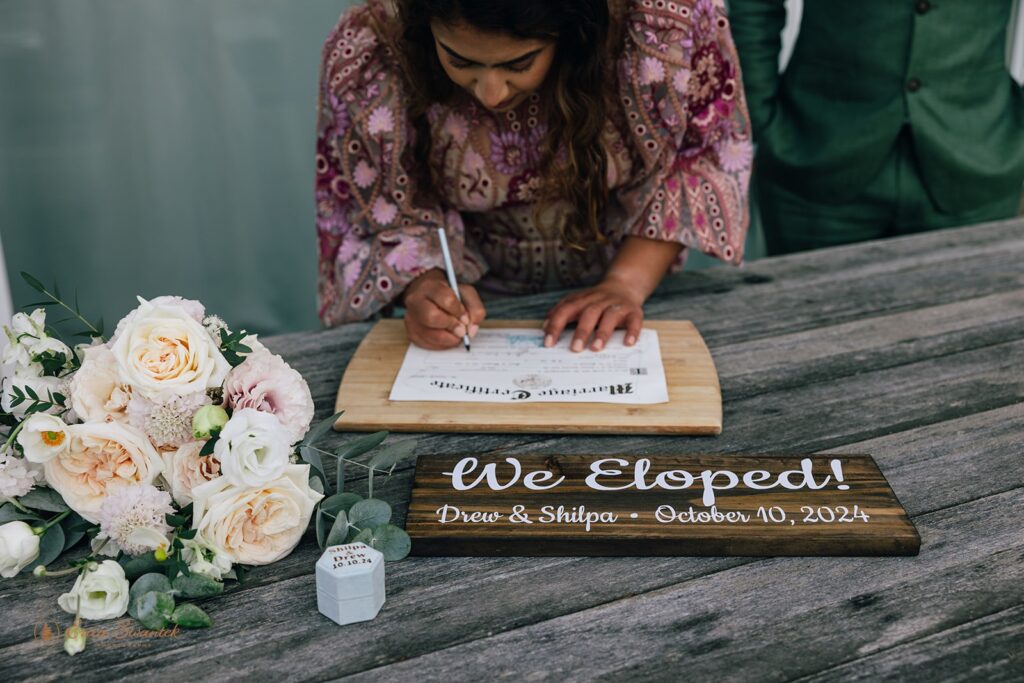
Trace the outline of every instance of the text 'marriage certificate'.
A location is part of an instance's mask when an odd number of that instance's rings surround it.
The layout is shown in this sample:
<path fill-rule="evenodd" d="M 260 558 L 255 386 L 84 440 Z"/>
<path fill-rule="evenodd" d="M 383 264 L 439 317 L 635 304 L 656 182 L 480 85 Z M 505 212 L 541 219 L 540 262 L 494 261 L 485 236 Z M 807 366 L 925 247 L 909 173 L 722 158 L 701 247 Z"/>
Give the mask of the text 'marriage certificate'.
<path fill-rule="evenodd" d="M 570 352 L 571 335 L 563 335 L 563 339 L 551 349 L 543 346 L 544 332 L 533 329 L 480 329 L 468 354 L 462 345 L 445 351 L 428 351 L 410 344 L 389 396 L 392 401 L 450 401 L 506 403 L 529 402 L 554 402 L 651 404 L 668 402 L 668 396 L 657 331 L 644 328 L 633 348 L 623 345 L 624 332 L 616 330 L 603 351 Z"/>

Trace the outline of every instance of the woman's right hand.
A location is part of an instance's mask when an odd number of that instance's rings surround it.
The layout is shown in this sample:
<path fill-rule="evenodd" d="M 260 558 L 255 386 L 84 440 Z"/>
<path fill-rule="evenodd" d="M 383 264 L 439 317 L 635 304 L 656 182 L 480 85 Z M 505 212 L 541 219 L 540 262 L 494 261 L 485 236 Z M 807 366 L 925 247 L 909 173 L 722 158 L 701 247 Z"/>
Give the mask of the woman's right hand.
<path fill-rule="evenodd" d="M 445 273 L 436 268 L 423 273 L 408 285 L 403 296 L 403 303 L 406 309 L 404 321 L 409 339 L 416 345 L 429 350 L 441 350 L 451 348 L 461 343 L 464 335 L 475 336 L 487 313 L 475 288 L 464 284 L 459 286 L 463 303 L 461 304 L 449 285 Z"/>

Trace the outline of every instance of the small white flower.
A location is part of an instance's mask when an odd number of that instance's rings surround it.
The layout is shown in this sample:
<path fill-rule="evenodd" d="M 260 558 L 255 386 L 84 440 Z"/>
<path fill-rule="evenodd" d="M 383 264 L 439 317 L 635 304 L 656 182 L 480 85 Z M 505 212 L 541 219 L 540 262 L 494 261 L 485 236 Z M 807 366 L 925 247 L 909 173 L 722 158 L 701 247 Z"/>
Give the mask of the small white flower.
<path fill-rule="evenodd" d="M 197 534 L 196 538 L 183 540 L 182 559 L 188 564 L 190 571 L 207 576 L 216 580 L 222 580 L 232 567 L 231 558 L 225 553 L 219 551 L 211 545 L 207 544 L 203 538 Z"/>
<path fill-rule="evenodd" d="M 40 539 L 28 524 L 23 521 L 13 521 L 0 526 L 0 577 L 7 578 L 12 578 L 38 558 L 39 552 Z"/>
<path fill-rule="evenodd" d="M 58 605 L 65 611 L 71 614 L 79 613 L 83 619 L 102 620 L 121 617 L 126 613 L 129 599 L 129 583 L 120 564 L 113 560 L 105 560 L 93 569 L 85 569 L 79 576 L 70 592 L 61 595 L 58 599 Z"/>
<path fill-rule="evenodd" d="M 67 449 L 69 439 L 68 426 L 58 417 L 47 414 L 34 414 L 23 422 L 21 429 L 17 437 L 17 441 L 22 447 L 25 458 L 30 462 L 42 464 L 62 453 Z"/>
<path fill-rule="evenodd" d="M 130 555 L 138 555 L 168 545 L 167 534 L 173 529 L 166 521 L 165 515 L 174 513 L 170 495 L 152 485 L 142 484 L 138 485 L 116 487 L 110 491 L 100 507 L 98 518 L 100 530 L 96 537 L 96 546 L 106 539 L 102 552 L 113 555 L 119 549 Z"/>
<path fill-rule="evenodd" d="M 25 460 L 14 455 L 12 451 L 5 449 L 0 451 L 0 500 L 20 497 L 28 493 L 41 479 L 40 472 Z"/>
<path fill-rule="evenodd" d="M 236 410 L 222 430 L 213 451 L 220 463 L 224 478 L 231 484 L 246 487 L 258 487 L 279 477 L 289 463 L 290 445 L 289 433 L 275 415 L 248 408 Z"/>
<path fill-rule="evenodd" d="M 223 331 L 230 334 L 230 329 L 223 319 L 216 315 L 209 315 L 202 320 L 202 324 L 214 340 L 220 342 L 220 333 Z"/>

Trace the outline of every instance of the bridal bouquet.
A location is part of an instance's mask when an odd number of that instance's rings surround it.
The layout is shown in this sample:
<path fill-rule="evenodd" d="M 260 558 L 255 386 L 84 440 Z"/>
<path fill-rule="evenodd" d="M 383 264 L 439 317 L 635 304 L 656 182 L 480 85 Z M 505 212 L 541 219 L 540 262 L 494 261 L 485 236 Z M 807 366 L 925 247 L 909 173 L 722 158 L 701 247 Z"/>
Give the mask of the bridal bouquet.
<path fill-rule="evenodd" d="M 40 305 L 64 309 L 85 328 L 77 334 L 88 341 L 71 348 L 47 324 L 45 308 L 15 315 L 4 331 L 3 382 L 0 395 L 0 428 L 6 431 L 0 455 L 0 577 L 31 571 L 38 576 L 78 575 L 72 587 L 57 600 L 62 609 L 77 616 L 64 644 L 70 654 L 85 646 L 80 619 L 112 619 L 128 613 L 148 629 L 207 627 L 211 620 L 199 606 L 182 601 L 221 593 L 226 580 L 243 580 L 244 567 L 274 563 L 294 550 L 315 512 L 319 543 L 362 540 L 397 560 L 408 552 L 408 536 L 389 524 L 391 507 L 381 501 L 341 492 L 343 462 L 378 445 L 386 434 L 365 437 L 338 455 L 338 491 L 323 505 L 326 476 L 315 441 L 327 432 L 337 415 L 308 432 L 315 410 L 310 392 L 301 375 L 245 331 L 232 332 L 221 318 L 207 314 L 200 302 L 169 296 L 143 301 L 119 322 L 109 340 L 104 337 L 102 319 L 92 324 L 78 310 L 26 273 L 28 283 L 47 298 Z M 86 537 L 90 551 L 63 571 L 48 571 L 46 566 Z M 405 454 L 401 451 L 378 459 L 368 468 L 372 474 Z"/>

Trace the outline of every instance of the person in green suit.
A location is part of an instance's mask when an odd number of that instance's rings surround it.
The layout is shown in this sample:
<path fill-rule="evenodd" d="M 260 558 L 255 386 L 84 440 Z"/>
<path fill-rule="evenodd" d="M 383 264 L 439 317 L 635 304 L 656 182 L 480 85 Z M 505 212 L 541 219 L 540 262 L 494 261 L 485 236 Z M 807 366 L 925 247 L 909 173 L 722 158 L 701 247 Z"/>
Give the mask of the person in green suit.
<path fill-rule="evenodd" d="M 740 56 L 757 153 L 755 162 L 756 186 L 768 252 L 777 254 L 1005 218 L 1018 214 L 1024 177 L 1024 94 L 1005 66 L 1005 50 L 1012 0 L 805 0 L 799 38 L 784 74 L 777 70 L 785 18 L 784 0 L 729 0 L 731 28 Z"/>

